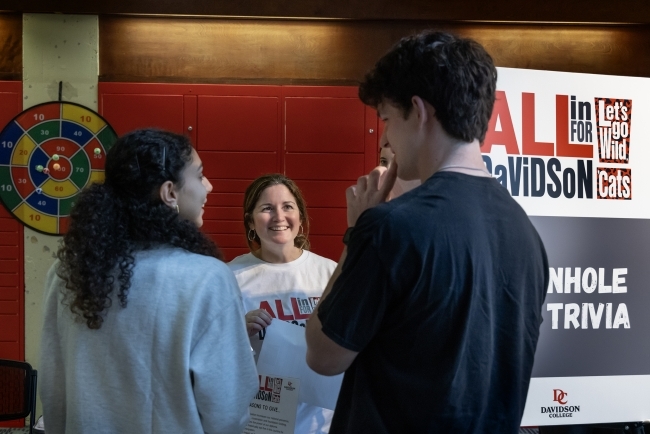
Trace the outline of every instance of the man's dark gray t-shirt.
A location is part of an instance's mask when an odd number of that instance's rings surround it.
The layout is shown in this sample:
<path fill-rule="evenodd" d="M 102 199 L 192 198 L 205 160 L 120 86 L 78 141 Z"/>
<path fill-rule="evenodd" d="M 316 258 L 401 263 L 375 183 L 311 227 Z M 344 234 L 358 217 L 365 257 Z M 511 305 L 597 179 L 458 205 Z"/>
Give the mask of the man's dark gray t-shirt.
<path fill-rule="evenodd" d="M 318 308 L 324 333 L 336 343 L 359 354 L 345 374 L 330 433 L 509 433 L 517 433 L 525 403 L 542 316 L 541 311 L 548 282 L 548 265 L 543 243 L 523 210 L 495 179 L 450 172 L 438 172 L 420 187 L 394 200 L 366 211 L 360 217 L 352 234 L 342 272 L 330 294 Z"/>

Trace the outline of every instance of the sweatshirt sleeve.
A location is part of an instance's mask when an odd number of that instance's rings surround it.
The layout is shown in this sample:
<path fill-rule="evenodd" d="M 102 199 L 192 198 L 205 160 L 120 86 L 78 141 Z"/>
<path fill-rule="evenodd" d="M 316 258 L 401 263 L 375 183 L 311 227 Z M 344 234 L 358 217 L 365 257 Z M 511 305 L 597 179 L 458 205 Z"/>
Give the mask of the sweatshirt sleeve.
<path fill-rule="evenodd" d="M 48 431 L 55 432 L 64 432 L 66 424 L 66 380 L 58 326 L 57 315 L 60 303 L 58 296 L 61 288 L 60 279 L 56 274 L 55 270 L 58 265 L 58 260 L 50 269 L 47 274 L 45 286 L 43 306 L 43 325 L 41 338 L 38 385 L 39 393 L 43 407 L 43 418 L 48 421 Z"/>
<path fill-rule="evenodd" d="M 193 389 L 204 432 L 209 434 L 216 433 L 241 433 L 249 419 L 249 404 L 259 387 L 259 381 L 244 323 L 244 315 L 239 298 L 239 289 L 232 273 L 227 269 L 227 276 L 222 276 L 224 287 L 219 288 L 224 294 L 219 307 L 219 311 L 198 339 L 190 355 L 190 368 L 193 380 Z"/>

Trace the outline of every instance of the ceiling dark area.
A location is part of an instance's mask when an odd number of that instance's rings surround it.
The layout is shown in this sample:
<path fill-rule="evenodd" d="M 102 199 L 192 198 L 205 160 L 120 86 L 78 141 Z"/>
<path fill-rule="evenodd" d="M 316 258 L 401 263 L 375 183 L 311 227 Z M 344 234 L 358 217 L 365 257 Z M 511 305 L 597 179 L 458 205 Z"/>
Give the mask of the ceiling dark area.
<path fill-rule="evenodd" d="M 376 0 L 371 2 L 358 0 L 275 0 L 271 1 L 251 0 L 112 0 L 108 1 L 88 0 L 0 0 L 0 11 L 31 13 L 177 15 L 252 17 L 347 19 L 364 20 L 384 20 L 388 19 L 409 20 L 516 22 L 542 22 L 640 24 L 650 23 L 650 3 L 646 0 L 546 0 L 542 2 L 525 2 L 518 0 L 460 0 L 456 1 L 440 0 Z"/>

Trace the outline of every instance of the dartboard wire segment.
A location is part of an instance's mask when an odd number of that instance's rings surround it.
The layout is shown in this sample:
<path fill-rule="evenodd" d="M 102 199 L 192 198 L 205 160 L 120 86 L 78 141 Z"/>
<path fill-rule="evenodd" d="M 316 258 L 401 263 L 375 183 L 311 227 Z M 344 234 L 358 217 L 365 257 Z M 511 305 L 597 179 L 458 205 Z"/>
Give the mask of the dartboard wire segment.
<path fill-rule="evenodd" d="M 71 208 L 78 193 L 90 183 L 104 181 L 104 166 L 106 153 L 117 139 L 117 135 L 108 122 L 95 112 L 81 105 L 67 102 L 51 102 L 34 106 L 24 111 L 7 124 L 0 134 L 0 199 L 5 207 L 21 222 L 34 230 L 48 234 L 62 234 L 66 232 Z"/>

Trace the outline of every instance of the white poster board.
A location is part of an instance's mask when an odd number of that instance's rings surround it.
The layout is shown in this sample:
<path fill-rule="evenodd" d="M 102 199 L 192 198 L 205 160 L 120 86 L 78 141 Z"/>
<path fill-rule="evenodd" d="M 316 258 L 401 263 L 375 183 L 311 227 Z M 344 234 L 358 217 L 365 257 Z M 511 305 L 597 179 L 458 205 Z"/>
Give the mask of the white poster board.
<path fill-rule="evenodd" d="M 650 419 L 650 340 L 646 338 L 650 331 L 650 219 L 650 79 L 498 68 L 497 102 L 482 150 L 487 168 L 524 208 L 543 239 L 549 257 L 550 281 L 543 309 L 543 320 L 522 426 L 638 421 Z"/>

